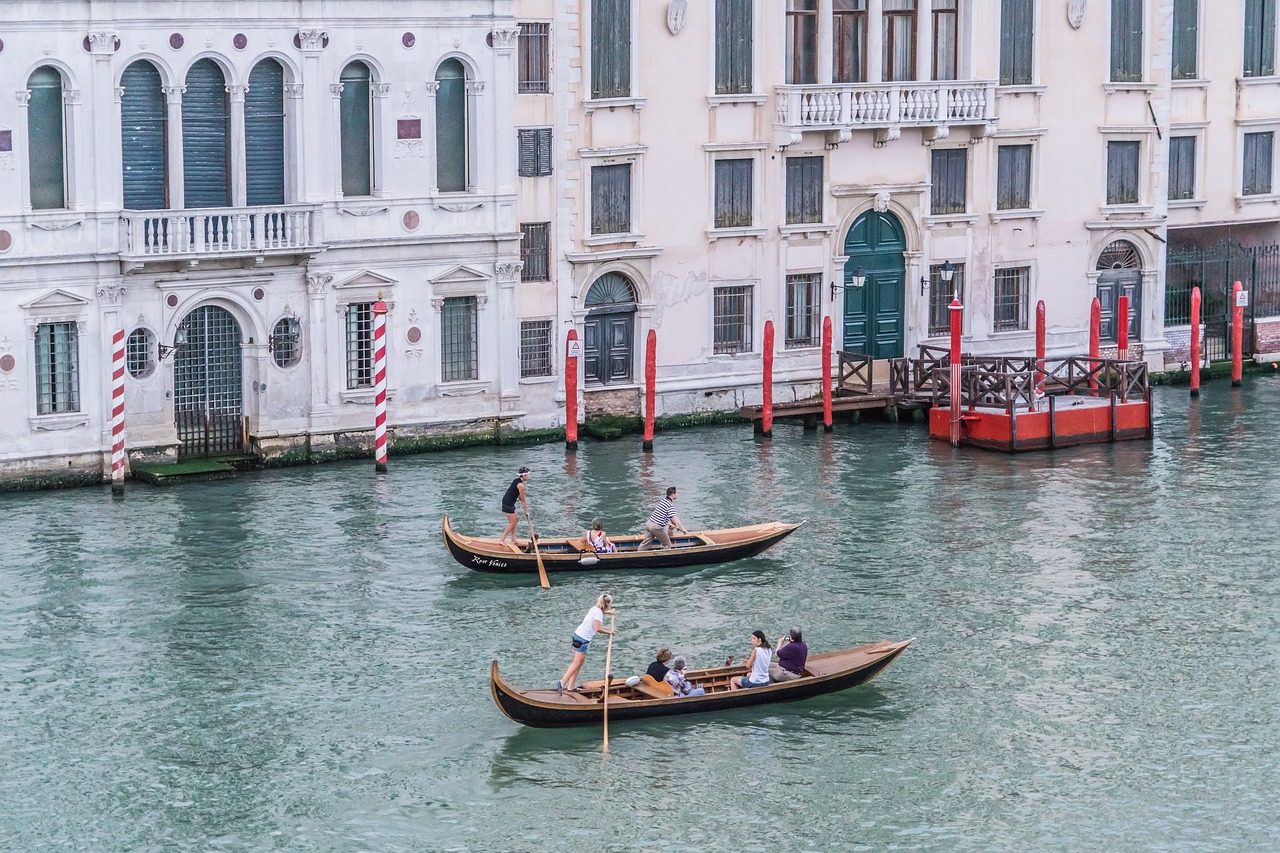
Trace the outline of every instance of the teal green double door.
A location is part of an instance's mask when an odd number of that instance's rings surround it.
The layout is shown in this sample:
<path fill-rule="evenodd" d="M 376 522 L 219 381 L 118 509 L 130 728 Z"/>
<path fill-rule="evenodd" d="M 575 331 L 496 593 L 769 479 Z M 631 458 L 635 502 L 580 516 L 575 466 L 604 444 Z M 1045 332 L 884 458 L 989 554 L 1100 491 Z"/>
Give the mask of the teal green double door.
<path fill-rule="evenodd" d="M 905 308 L 906 295 L 905 262 L 906 240 L 904 230 L 899 220 L 890 212 L 867 211 L 856 220 L 845 238 L 844 253 L 848 258 L 844 271 L 843 350 L 869 355 L 875 359 L 896 358 L 904 355 Z M 866 280 L 862 287 L 853 286 L 854 272 L 861 267 Z"/>

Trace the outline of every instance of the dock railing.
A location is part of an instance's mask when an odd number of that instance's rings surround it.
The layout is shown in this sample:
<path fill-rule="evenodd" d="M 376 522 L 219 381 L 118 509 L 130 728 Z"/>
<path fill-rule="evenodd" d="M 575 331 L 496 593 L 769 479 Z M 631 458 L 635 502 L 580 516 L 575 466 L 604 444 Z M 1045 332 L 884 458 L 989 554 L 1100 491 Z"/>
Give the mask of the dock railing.
<path fill-rule="evenodd" d="M 854 352 L 838 351 L 838 362 L 837 391 L 847 394 L 871 395 L 873 386 L 873 376 L 872 372 L 873 360 L 870 355 Z"/>
<path fill-rule="evenodd" d="M 1087 356 L 1074 356 L 1063 359 L 1047 359 L 1043 364 L 1044 384 L 1037 388 L 1037 363 L 1033 357 L 983 357 L 962 359 L 960 397 L 961 407 L 980 407 L 1007 409 L 1034 406 L 1038 397 L 1048 389 L 1056 393 L 1080 396 L 1109 396 L 1114 393 L 1121 403 L 1128 402 L 1131 398 L 1146 399 L 1149 392 L 1149 374 L 1146 362 L 1110 359 L 1091 359 Z M 926 387 L 917 385 L 917 397 L 929 396 L 934 406 L 951 406 L 949 358 L 942 363 L 932 368 Z"/>

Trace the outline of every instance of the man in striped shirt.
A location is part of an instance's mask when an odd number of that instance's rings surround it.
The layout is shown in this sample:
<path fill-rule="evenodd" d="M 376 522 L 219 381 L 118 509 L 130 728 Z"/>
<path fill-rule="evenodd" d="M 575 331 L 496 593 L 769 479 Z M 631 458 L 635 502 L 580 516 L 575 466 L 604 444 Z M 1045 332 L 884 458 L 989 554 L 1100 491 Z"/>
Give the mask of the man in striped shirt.
<path fill-rule="evenodd" d="M 664 549 L 672 548 L 672 544 L 668 527 L 674 526 L 679 532 L 688 533 L 682 522 L 676 514 L 675 502 L 677 498 L 677 487 L 669 487 L 666 491 L 666 497 L 657 506 L 648 519 L 645 526 L 646 534 L 639 546 L 639 550 L 646 550 L 653 546 L 656 541 Z"/>

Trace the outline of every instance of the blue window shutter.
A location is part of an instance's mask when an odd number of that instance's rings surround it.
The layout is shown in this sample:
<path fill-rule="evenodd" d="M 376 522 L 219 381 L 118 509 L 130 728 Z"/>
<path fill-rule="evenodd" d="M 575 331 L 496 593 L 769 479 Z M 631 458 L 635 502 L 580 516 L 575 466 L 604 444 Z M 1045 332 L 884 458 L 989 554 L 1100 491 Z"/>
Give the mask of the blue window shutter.
<path fill-rule="evenodd" d="M 184 181 L 185 208 L 216 208 L 230 205 L 228 110 L 228 101 L 224 76 L 218 65 L 209 59 L 201 59 L 193 65 L 186 78 L 186 89 L 182 102 Z"/>
<path fill-rule="evenodd" d="M 245 98 L 246 198 L 248 206 L 284 204 L 284 69 L 278 61 L 267 59 L 257 64 L 250 74 L 248 91 Z"/>
<path fill-rule="evenodd" d="M 340 117 L 342 192 L 344 196 L 368 196 L 372 194 L 372 128 L 371 73 L 368 67 L 360 62 L 352 62 L 343 70 L 340 81 L 343 86 L 340 98 Z"/>
<path fill-rule="evenodd" d="M 124 72 L 120 81 L 123 91 L 121 102 L 123 185 L 124 208 L 131 210 L 154 210 L 167 208 L 167 165 L 166 110 L 160 74 L 154 65 L 144 60 L 133 62 Z"/>
<path fill-rule="evenodd" d="M 467 144 L 465 72 L 460 62 L 454 58 L 441 64 L 436 75 L 438 86 L 436 97 L 437 173 L 437 188 L 443 192 L 465 192 L 467 182 Z"/>
<path fill-rule="evenodd" d="M 28 106 L 28 147 L 31 208 L 36 209 L 57 209 L 66 207 L 65 156 L 63 85 L 61 74 L 53 67 L 43 66 L 34 71 L 27 82 L 30 95 Z"/>

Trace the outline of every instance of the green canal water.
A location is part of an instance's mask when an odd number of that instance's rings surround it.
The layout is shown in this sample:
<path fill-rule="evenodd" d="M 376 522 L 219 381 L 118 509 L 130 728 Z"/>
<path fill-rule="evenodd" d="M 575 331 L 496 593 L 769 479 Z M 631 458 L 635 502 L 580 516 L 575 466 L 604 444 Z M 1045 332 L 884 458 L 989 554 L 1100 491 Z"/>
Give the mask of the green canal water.
<path fill-rule="evenodd" d="M 784 422 L 768 444 L 737 425 L 658 434 L 655 454 L 642 456 L 636 439 L 585 445 L 572 457 L 559 445 L 481 449 L 396 458 L 382 481 L 367 462 L 268 472 L 226 482 L 131 490 L 121 501 L 98 489 L 0 497 L 0 849 L 441 851 L 1268 850 L 1280 839 L 1280 658 L 1278 379 L 1257 378 L 1236 392 L 1216 380 L 1194 406 L 1181 388 L 1158 388 L 1156 440 L 1013 457 L 929 443 L 920 424 L 843 426 L 829 437 Z M 597 730 L 527 730 L 500 715 L 487 689 L 492 658 L 517 686 L 551 686 L 568 662 L 568 635 L 600 590 L 612 592 L 620 608 L 614 672 L 640 672 L 660 644 L 703 666 L 746 651 L 753 628 L 774 636 L 798 622 L 814 651 L 881 639 L 917 638 L 900 660 L 868 686 L 803 703 L 613 726 L 607 758 Z M 652 574 L 553 576 L 553 585 L 472 574 L 448 558 L 439 538 L 443 512 L 463 531 L 499 531 L 498 498 L 520 464 L 531 466 L 535 518 L 546 535 L 577 530 L 599 514 L 610 531 L 637 530 L 663 486 L 679 485 L 681 516 L 695 529 L 779 519 L 808 521 L 798 533 L 762 557 L 727 566 Z M 590 678 L 603 672 L 602 646 L 587 662 Z"/>

